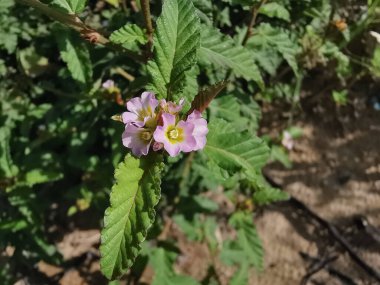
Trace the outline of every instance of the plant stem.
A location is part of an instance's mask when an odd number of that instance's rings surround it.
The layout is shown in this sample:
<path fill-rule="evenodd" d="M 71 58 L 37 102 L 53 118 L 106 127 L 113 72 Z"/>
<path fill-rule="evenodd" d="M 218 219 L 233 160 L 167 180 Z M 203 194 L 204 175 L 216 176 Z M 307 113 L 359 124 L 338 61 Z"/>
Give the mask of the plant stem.
<path fill-rule="evenodd" d="M 153 27 L 151 17 L 150 7 L 150 3 L 149 0 L 141 0 L 141 2 L 140 2 L 144 18 L 148 40 L 147 47 L 148 52 L 148 56 L 150 56 L 153 44 Z"/>
<path fill-rule="evenodd" d="M 114 69 L 114 71 L 125 78 L 129 81 L 131 82 L 135 80 L 135 77 L 123 69 L 119 67 L 118 67 Z"/>
<path fill-rule="evenodd" d="M 84 24 L 82 20 L 78 16 L 74 14 L 67 14 L 56 10 L 43 3 L 38 0 L 15 0 L 21 4 L 27 5 L 40 11 L 51 18 L 75 30 L 80 33 L 82 37 L 94 44 L 99 44 L 113 49 L 119 51 L 123 52 L 129 57 L 139 61 L 144 61 L 144 58 L 140 55 L 121 46 L 113 43 L 107 38 L 94 29 Z"/>
<path fill-rule="evenodd" d="M 261 0 L 259 4 L 257 5 L 252 7 L 251 11 L 251 15 L 252 15 L 250 23 L 249 23 L 247 31 L 242 43 L 243 46 L 245 46 L 248 40 L 252 34 L 252 30 L 255 24 L 256 24 L 256 20 L 260 9 L 267 1 L 268 0 Z"/>

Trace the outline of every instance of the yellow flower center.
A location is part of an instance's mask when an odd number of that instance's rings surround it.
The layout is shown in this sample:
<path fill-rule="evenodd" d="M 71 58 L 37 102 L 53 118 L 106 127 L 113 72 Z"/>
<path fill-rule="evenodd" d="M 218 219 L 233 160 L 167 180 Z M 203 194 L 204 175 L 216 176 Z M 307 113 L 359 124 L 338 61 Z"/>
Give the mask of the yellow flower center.
<path fill-rule="evenodd" d="M 140 134 L 140 138 L 144 141 L 150 141 L 152 137 L 152 133 L 149 131 L 142 131 Z"/>
<path fill-rule="evenodd" d="M 169 137 L 173 139 L 177 139 L 179 135 L 179 133 L 177 129 L 174 129 L 169 132 Z"/>
<path fill-rule="evenodd" d="M 182 142 L 184 140 L 183 133 L 183 129 L 181 128 L 177 128 L 177 127 L 173 125 L 168 127 L 166 132 L 166 136 L 168 139 L 170 143 L 174 144 Z"/>
<path fill-rule="evenodd" d="M 145 109 L 141 109 L 138 113 L 138 119 L 141 121 L 143 121 L 145 117 L 148 117 L 153 115 L 153 114 L 152 110 L 150 106 L 147 106 L 149 107 Z"/>

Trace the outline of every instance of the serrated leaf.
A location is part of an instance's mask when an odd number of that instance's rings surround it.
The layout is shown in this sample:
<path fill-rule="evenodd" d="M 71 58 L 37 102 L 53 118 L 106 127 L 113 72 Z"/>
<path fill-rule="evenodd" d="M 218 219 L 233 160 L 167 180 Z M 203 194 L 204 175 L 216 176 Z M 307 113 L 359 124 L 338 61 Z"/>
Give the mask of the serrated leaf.
<path fill-rule="evenodd" d="M 227 122 L 223 120 L 215 120 L 209 124 L 209 131 L 206 146 L 204 150 L 209 158 L 217 163 L 220 167 L 229 171 L 233 171 L 244 170 L 250 173 L 254 173 L 266 164 L 269 154 L 269 149 L 265 142 L 256 136 L 253 136 L 247 132 L 235 132 L 234 128 Z"/>
<path fill-rule="evenodd" d="M 237 239 L 233 241 L 226 242 L 222 250 L 221 255 L 221 260 L 225 263 L 229 265 L 234 264 L 245 265 L 251 265 L 260 270 L 262 270 L 263 266 L 263 249 L 262 244 L 252 220 L 252 215 L 241 212 L 236 212 L 230 219 L 229 223 L 236 229 L 237 233 Z"/>
<path fill-rule="evenodd" d="M 200 21 L 197 15 L 194 7 L 191 1 L 183 0 L 165 0 L 163 6 L 161 15 L 158 19 L 156 29 L 154 35 L 154 58 L 148 64 L 147 69 L 151 79 L 151 83 L 148 87 L 149 90 L 155 91 L 159 98 L 170 98 L 184 87 L 185 71 L 189 70 L 196 62 L 197 58 L 197 54 L 200 44 Z"/>
<path fill-rule="evenodd" d="M 114 279 L 120 277 L 132 264 L 141 249 L 141 244 L 147 236 L 147 231 L 154 221 L 155 217 L 155 212 L 154 208 L 158 202 L 160 197 L 160 173 L 162 169 L 161 157 L 146 158 L 138 159 L 131 156 L 127 155 L 124 162 L 120 163 L 115 173 L 116 184 L 113 186 L 110 198 L 111 205 L 106 211 L 104 221 L 104 229 L 102 230 L 100 251 L 101 253 L 101 269 L 104 275 L 109 279 Z"/>
<path fill-rule="evenodd" d="M 51 6 L 59 8 L 61 10 L 70 14 L 75 14 L 79 13 L 83 11 L 86 5 L 87 0 L 54 0 L 50 2 L 50 4 Z"/>
<path fill-rule="evenodd" d="M 288 10 L 282 5 L 278 3 L 272 2 L 273 3 L 268 3 L 264 5 L 259 9 L 259 13 L 260 13 L 272 18 L 276 18 L 284 20 L 288 22 L 290 21 L 290 14 Z"/>
<path fill-rule="evenodd" d="M 90 55 L 86 44 L 77 37 L 77 35 L 65 29 L 57 29 L 56 33 L 56 37 L 60 51 L 61 59 L 66 63 L 71 74 L 73 78 L 83 85 L 88 85 L 92 80 L 92 64 L 90 59 Z"/>
<path fill-rule="evenodd" d="M 248 284 L 248 279 L 249 271 L 248 273 L 249 267 L 247 263 L 243 263 L 237 270 L 231 279 L 229 284 L 232 285 L 241 285 Z"/>
<path fill-rule="evenodd" d="M 287 193 L 276 188 L 268 187 L 266 187 L 259 190 L 254 193 L 253 198 L 256 204 L 261 205 L 269 204 L 277 201 L 281 201 L 289 199 L 289 195 Z"/>
<path fill-rule="evenodd" d="M 258 172 L 254 173 L 249 173 L 245 172 L 246 176 L 248 180 L 251 184 L 255 190 L 253 197 L 254 202 L 258 205 L 265 205 L 273 202 L 286 200 L 289 199 L 289 195 L 285 192 L 271 186 L 266 180 L 262 174 Z"/>
<path fill-rule="evenodd" d="M 196 110 L 202 113 L 209 105 L 214 98 L 227 86 L 227 81 L 223 81 L 210 86 L 203 90 L 199 92 L 199 93 L 194 99 L 191 104 L 191 108 L 189 109 L 188 114 L 190 114 L 195 110 Z"/>
<path fill-rule="evenodd" d="M 260 270 L 263 268 L 263 249 L 262 244 L 252 220 L 252 217 L 249 215 L 241 213 L 236 213 L 232 218 L 231 222 L 237 230 L 238 240 L 239 247 L 245 252 L 250 264 Z"/>
<path fill-rule="evenodd" d="M 153 250 L 150 256 L 150 262 L 152 263 L 155 273 L 152 283 L 152 285 L 199 285 L 199 283 L 190 277 L 182 275 L 177 275 L 172 268 L 176 255 L 174 252 L 167 251 L 162 248 L 157 248 Z"/>
<path fill-rule="evenodd" d="M 290 39 L 289 34 L 285 30 L 278 28 L 273 27 L 267 23 L 263 23 L 255 29 L 255 36 L 250 37 L 246 45 L 249 48 L 254 51 L 260 50 L 265 52 L 260 54 L 265 56 L 257 56 L 256 59 L 260 65 L 265 68 L 271 63 L 266 63 L 266 61 L 273 61 L 271 54 L 268 50 L 272 50 L 272 54 L 274 52 L 280 53 L 284 59 L 285 59 L 296 75 L 298 74 L 298 66 L 296 58 L 299 49 L 297 43 Z"/>
<path fill-rule="evenodd" d="M 253 59 L 251 52 L 235 42 L 232 38 L 224 35 L 217 29 L 202 25 L 201 42 L 200 54 L 199 54 L 201 62 L 206 65 L 211 64 L 218 68 L 225 68 L 227 72 L 230 68 L 237 77 L 242 77 L 247 80 L 253 80 L 262 88 L 264 84 L 261 75 Z"/>
<path fill-rule="evenodd" d="M 200 71 L 198 67 L 194 66 L 190 71 L 185 72 L 185 84 L 184 88 L 181 93 L 176 94 L 173 98 L 174 101 L 177 102 L 181 99 L 184 98 L 185 100 L 183 108 L 185 110 L 189 110 L 191 107 L 191 103 L 197 94 L 198 94 L 199 88 L 197 77 L 198 76 Z"/>
<path fill-rule="evenodd" d="M 232 95 L 227 95 L 214 99 L 210 106 L 210 111 L 212 115 L 230 122 L 236 121 L 237 123 L 241 124 L 241 119 L 243 119 L 240 113 L 240 105 L 238 101 L 237 97 L 236 97 Z"/>
<path fill-rule="evenodd" d="M 115 31 L 111 34 L 110 39 L 113 42 L 117 44 L 121 44 L 127 48 L 129 48 L 130 44 L 136 43 L 136 42 L 142 45 L 146 44 L 147 43 L 147 39 L 144 30 L 139 27 L 138 25 L 134 24 L 126 24 L 126 25 Z"/>

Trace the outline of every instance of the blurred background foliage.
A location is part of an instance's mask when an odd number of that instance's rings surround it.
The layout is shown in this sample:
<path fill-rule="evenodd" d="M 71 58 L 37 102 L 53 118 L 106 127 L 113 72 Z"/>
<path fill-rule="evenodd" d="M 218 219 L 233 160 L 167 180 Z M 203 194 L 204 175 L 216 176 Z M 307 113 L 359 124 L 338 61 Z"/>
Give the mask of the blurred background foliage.
<path fill-rule="evenodd" d="M 122 125 L 109 119 L 112 115 L 123 112 L 125 102 L 133 96 L 139 95 L 147 82 L 145 65 L 116 50 L 92 44 L 77 33 L 53 21 L 38 11 L 10 0 L 2 0 L 0 6 L 0 250 L 13 249 L 13 254 L 0 258 L 0 284 L 13 284 L 18 278 L 34 274 L 36 262 L 43 260 L 52 264 L 62 264 L 64 260 L 54 245 L 58 230 L 68 231 L 74 218 L 84 212 L 92 213 L 86 223 L 88 227 L 100 228 L 110 189 L 112 185 L 114 168 L 127 152 L 121 143 Z M 287 127 L 282 137 L 275 139 L 264 136 L 271 147 L 271 160 L 277 160 L 290 168 L 285 140 L 297 139 L 302 133 L 292 126 L 292 114 L 301 110 L 300 99 L 302 87 L 318 74 L 336 83 L 326 89 L 325 85 L 312 86 L 311 99 L 327 90 L 337 106 L 349 104 L 350 98 L 346 90 L 355 82 L 363 78 L 378 82 L 380 75 L 380 35 L 369 31 L 379 32 L 380 14 L 379 1 L 344 0 L 296 0 L 265 1 L 247 0 L 193 0 L 202 23 L 219 29 L 226 35 L 224 50 L 227 54 L 243 44 L 255 62 L 263 80 L 252 80 L 251 71 L 243 68 L 240 78 L 228 74 L 228 70 L 210 63 L 210 57 L 200 55 L 199 67 L 191 71 L 197 74 L 198 82 L 192 82 L 194 90 L 219 81 L 229 75 L 231 83 L 226 91 L 212 103 L 208 111 L 208 117 L 227 120 L 238 130 L 246 130 L 252 134 L 258 133 L 262 104 L 283 104 L 285 109 L 290 111 Z M 171 217 L 189 239 L 206 241 L 210 249 L 227 265 L 240 265 L 230 284 L 246 284 L 248 268 L 253 266 L 261 271 L 263 254 L 260 241 L 251 218 L 252 212 L 261 205 L 285 198 L 284 194 L 268 186 L 263 178 L 255 187 L 238 173 L 232 176 L 211 163 L 201 152 L 169 160 L 162 185 L 163 198 L 158 208 L 158 217 L 149 238 L 154 241 L 162 231 L 167 217 Z M 145 41 L 138 32 L 144 25 L 138 1 L 112 0 L 101 1 L 91 0 L 79 15 L 86 25 L 98 30 L 107 36 L 128 23 L 137 25 L 136 40 L 120 43 L 133 51 L 140 52 Z M 174 241 L 156 242 L 146 243 L 143 255 L 137 261 L 130 275 L 137 280 L 148 261 L 157 270 L 153 284 L 198 284 L 189 277 L 178 275 L 171 268 L 177 254 Z M 216 224 L 224 222 L 236 231 L 234 236 L 221 242 L 215 235 Z M 232 211 L 223 209 L 205 193 L 216 191 L 222 187 L 223 194 L 232 206 Z M 254 10 L 257 12 L 251 37 L 244 39 Z M 152 13 L 155 18 L 159 15 L 161 3 L 153 0 Z M 379 95 L 367 98 L 369 102 L 379 109 Z M 210 277 L 201 284 L 216 284 L 210 264 Z M 102 83 L 111 78 L 115 83 L 114 87 L 102 87 Z M 55 5 L 61 1 L 52 0 L 44 3 Z M 204 38 L 211 40 L 215 35 L 203 34 Z M 264 190 L 256 189 L 261 182 Z"/>

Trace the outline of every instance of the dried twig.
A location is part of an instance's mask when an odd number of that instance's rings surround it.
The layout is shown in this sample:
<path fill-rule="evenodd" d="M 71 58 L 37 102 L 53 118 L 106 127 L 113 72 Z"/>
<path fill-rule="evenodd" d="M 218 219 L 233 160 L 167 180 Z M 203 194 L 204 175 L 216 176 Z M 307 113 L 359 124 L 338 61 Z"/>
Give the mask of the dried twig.
<path fill-rule="evenodd" d="M 355 281 L 352 280 L 352 278 L 346 275 L 332 267 L 329 263 L 333 261 L 338 257 L 334 256 L 330 258 L 324 259 L 320 259 L 316 257 L 313 257 L 303 252 L 300 252 L 301 257 L 306 260 L 312 261 L 317 265 L 315 266 L 322 265 L 324 266 L 320 269 L 326 269 L 329 274 L 339 278 L 339 279 L 344 281 L 346 285 L 357 285 Z M 304 280 L 306 276 L 302 279 L 301 284 L 302 284 L 304 285 L 308 283 L 303 283 L 303 279 Z M 319 270 L 313 273 L 313 274 L 317 273 Z M 307 278 L 308 280 L 311 276 Z"/>
<path fill-rule="evenodd" d="M 325 268 L 330 263 L 336 260 L 339 257 L 336 255 L 333 256 L 321 259 L 315 260 L 313 265 L 307 273 L 302 279 L 301 281 L 301 285 L 306 285 L 310 278 L 321 270 Z"/>

